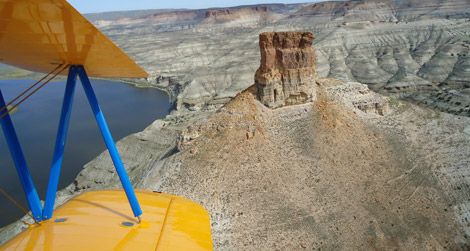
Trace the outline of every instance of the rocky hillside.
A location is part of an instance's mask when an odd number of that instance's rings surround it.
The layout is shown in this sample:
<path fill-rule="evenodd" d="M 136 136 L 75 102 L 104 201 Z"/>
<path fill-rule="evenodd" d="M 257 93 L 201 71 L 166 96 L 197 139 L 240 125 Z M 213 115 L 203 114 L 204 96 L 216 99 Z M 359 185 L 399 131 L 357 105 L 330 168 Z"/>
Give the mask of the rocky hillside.
<path fill-rule="evenodd" d="M 437 128 L 432 131 L 435 142 L 424 143 L 415 137 L 424 137 L 430 133 L 428 124 L 445 120 L 447 116 L 413 107 L 394 108 L 392 114 L 383 117 L 374 113 L 365 113 L 346 100 L 368 100 L 369 91 L 360 84 L 347 83 L 326 88 L 325 93 L 319 93 L 317 103 L 270 110 L 261 105 L 250 92 L 241 94 L 208 120 L 196 124 L 184 131 L 178 148 L 180 152 L 167 159 L 162 170 L 153 169 L 141 182 L 142 187 L 185 195 L 202 202 L 211 213 L 213 232 L 217 250 L 237 250 L 358 249 L 395 249 L 410 250 L 447 248 L 451 249 L 468 248 L 468 223 L 465 218 L 469 187 L 458 189 L 464 180 L 453 176 L 455 168 L 464 168 L 469 162 L 468 156 L 461 162 L 448 166 L 455 156 L 448 155 L 452 143 Z M 463 143 L 469 141 L 469 136 L 462 133 L 465 123 L 458 123 L 456 128 L 446 132 Z M 343 102 L 352 108 L 346 109 L 337 103 Z M 460 145 L 464 151 L 469 152 L 468 146 Z M 437 150 L 430 155 L 429 149 Z M 421 125 L 427 129 L 417 129 Z"/>
<path fill-rule="evenodd" d="M 324 2 L 313 4 L 248 6 L 223 9 L 194 10 L 163 12 L 109 22 L 96 20 L 102 30 L 153 73 L 152 84 L 167 88 L 175 92 L 178 97 L 178 108 L 195 110 L 226 102 L 242 90 L 253 84 L 253 75 L 257 68 L 259 53 L 257 46 L 257 37 L 260 32 L 289 30 L 312 31 L 315 35 L 320 76 L 365 83 L 378 92 L 403 98 L 448 112 L 468 116 L 470 112 L 470 51 L 470 10 L 470 3 L 465 0 L 439 1 L 435 0 L 419 1 L 408 0 L 404 1 L 381 0 Z"/>
<path fill-rule="evenodd" d="M 251 89 L 242 93 L 216 112 L 200 112 L 177 116 L 173 115 L 148 127 L 145 131 L 130 136 L 119 142 L 119 148 L 134 183 L 139 188 L 183 195 L 202 204 L 210 211 L 215 250 L 291 250 L 320 248 L 325 249 L 393 249 L 409 250 L 438 249 L 464 250 L 469 248 L 470 234 L 468 215 L 470 197 L 468 169 L 470 162 L 470 118 L 435 111 L 381 96 L 369 90 L 366 85 L 329 79 L 318 79 L 317 100 L 313 103 L 284 107 L 272 110 L 257 101 Z M 100 189 L 121 186 L 106 151 L 85 167 L 74 183 L 60 193 L 61 201 L 87 189 Z M 19 226 L 10 226 L 9 230 L 17 231 Z"/>

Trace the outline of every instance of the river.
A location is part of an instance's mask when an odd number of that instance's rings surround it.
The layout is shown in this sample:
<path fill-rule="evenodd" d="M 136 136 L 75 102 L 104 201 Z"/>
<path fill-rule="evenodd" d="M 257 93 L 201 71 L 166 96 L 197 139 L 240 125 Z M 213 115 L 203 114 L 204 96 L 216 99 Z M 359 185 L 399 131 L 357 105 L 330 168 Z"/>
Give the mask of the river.
<path fill-rule="evenodd" d="M 63 81 L 48 84 L 24 103 L 18 109 L 12 116 L 13 121 L 35 183 L 41 199 L 45 199 L 45 194 L 55 141 L 65 85 Z M 155 120 L 164 117 L 169 113 L 171 106 L 168 96 L 164 92 L 154 89 L 139 89 L 123 83 L 101 80 L 92 80 L 93 86 L 112 133 L 116 141 L 130 134 L 141 131 Z M 64 187 L 71 183 L 84 165 L 106 149 L 80 82 L 77 80 L 77 85 L 63 165 L 59 183 L 59 189 Z M 25 208 L 26 203 L 17 174 L 8 150 L 3 133 L 0 133 L 0 187 L 14 197 Z M 27 88 L 34 81 L 28 80 L 0 80 L 0 88 L 7 102 Z M 0 227 L 19 219 L 24 213 L 0 194 Z"/>

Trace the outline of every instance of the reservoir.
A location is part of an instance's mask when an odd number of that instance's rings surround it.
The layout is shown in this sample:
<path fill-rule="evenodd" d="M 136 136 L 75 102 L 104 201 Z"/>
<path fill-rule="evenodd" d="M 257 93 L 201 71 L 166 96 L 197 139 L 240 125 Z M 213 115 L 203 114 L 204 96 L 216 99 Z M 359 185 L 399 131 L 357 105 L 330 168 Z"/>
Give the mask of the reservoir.
<path fill-rule="evenodd" d="M 20 105 L 18 110 L 11 116 L 31 173 L 41 199 L 44 199 L 58 126 L 65 86 L 65 81 L 49 83 L 26 101 Z M 171 106 L 168 96 L 163 92 L 156 89 L 146 89 L 136 88 L 123 83 L 103 80 L 92 80 L 93 86 L 113 136 L 116 141 L 130 134 L 141 131 L 157 119 L 163 118 L 169 113 Z M 106 149 L 92 112 L 87 100 L 80 82 L 77 80 L 76 90 L 61 175 L 59 182 L 59 189 L 63 188 L 71 183 L 86 163 L 90 161 Z M 27 207 L 19 180 L 2 132 L 0 136 L 0 188 L 4 190 L 25 208 Z M 25 214 L 0 193 L 0 227 L 4 226 L 17 220 Z M 35 82 L 28 80 L 0 80 L 0 88 L 7 103 Z"/>

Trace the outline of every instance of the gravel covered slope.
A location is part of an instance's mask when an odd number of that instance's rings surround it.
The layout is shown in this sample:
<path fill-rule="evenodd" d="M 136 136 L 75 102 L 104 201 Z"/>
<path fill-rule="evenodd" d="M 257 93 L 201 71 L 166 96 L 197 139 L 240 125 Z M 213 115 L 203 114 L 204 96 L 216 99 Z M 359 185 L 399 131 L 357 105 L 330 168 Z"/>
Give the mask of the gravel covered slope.
<path fill-rule="evenodd" d="M 463 219 L 468 211 L 468 186 L 469 178 L 454 177 L 458 170 L 469 166 L 469 136 L 462 132 L 469 120 L 422 109 L 409 104 L 395 103 L 384 117 L 373 112 L 365 113 L 347 101 L 360 99 L 365 95 L 361 85 L 351 83 L 327 88 L 315 103 L 270 110 L 264 107 L 249 94 L 244 92 L 207 120 L 194 124 L 183 132 L 179 146 L 179 152 L 166 160 L 164 170 L 151 171 L 141 184 L 145 188 L 184 195 L 202 203 L 210 211 L 216 250 L 266 250 L 279 249 L 284 250 L 321 248 L 332 249 L 385 249 L 396 248 L 404 250 L 451 248 L 450 249 L 468 248 L 468 223 Z M 441 128 L 436 124 L 456 122 Z M 427 140 L 432 135 L 432 141 Z"/>

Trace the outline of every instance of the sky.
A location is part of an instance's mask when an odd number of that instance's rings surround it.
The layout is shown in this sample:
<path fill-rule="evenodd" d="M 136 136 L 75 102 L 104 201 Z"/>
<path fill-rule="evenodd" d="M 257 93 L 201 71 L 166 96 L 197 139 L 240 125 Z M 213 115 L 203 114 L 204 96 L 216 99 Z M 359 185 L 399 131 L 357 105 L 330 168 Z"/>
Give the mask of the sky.
<path fill-rule="evenodd" d="M 80 13 L 91 13 L 113 11 L 148 9 L 169 9 L 182 8 L 197 9 L 213 7 L 223 7 L 243 5 L 248 5 L 264 3 L 289 3 L 310 2 L 307 0 L 170 0 L 172 1 L 164 0 L 68 0 Z"/>

